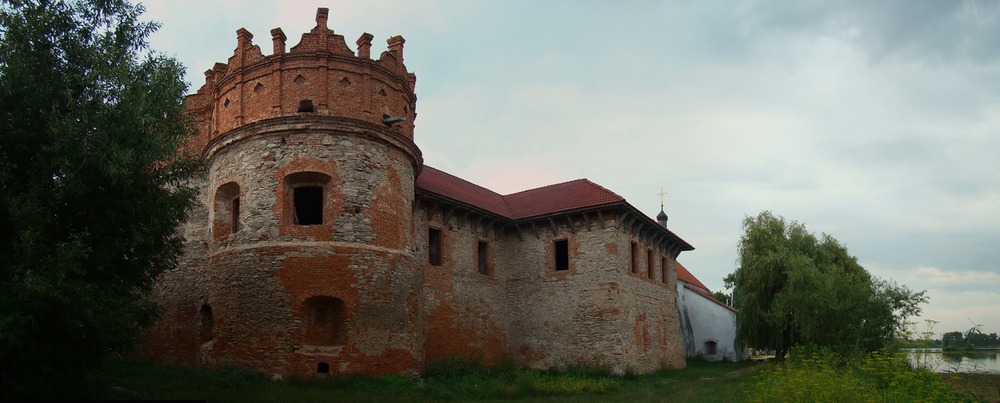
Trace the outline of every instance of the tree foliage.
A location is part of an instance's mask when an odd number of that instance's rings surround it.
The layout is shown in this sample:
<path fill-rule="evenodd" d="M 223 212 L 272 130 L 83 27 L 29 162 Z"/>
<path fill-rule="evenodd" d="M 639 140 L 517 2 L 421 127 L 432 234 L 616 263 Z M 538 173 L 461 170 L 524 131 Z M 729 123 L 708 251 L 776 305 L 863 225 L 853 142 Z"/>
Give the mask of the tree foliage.
<path fill-rule="evenodd" d="M 874 351 L 893 341 L 897 333 L 905 330 L 905 319 L 920 312 L 919 305 L 927 300 L 924 291 L 914 292 L 902 285 L 872 277 L 837 240 L 825 234 L 818 237 L 807 230 L 803 224 L 786 220 L 765 211 L 754 217 L 748 217 L 743 221 L 744 233 L 739 244 L 739 268 L 726 279 L 728 285 L 733 286 L 734 304 L 738 309 L 738 335 L 749 347 L 775 350 L 780 359 L 793 346 L 803 344 L 824 346 L 843 354 Z"/>
<path fill-rule="evenodd" d="M 945 347 L 964 347 L 966 343 L 963 333 L 958 331 L 951 331 L 953 332 L 944 333 L 942 337 L 942 345 Z"/>
<path fill-rule="evenodd" d="M 720 291 L 713 291 L 709 294 L 717 300 L 726 304 L 731 304 L 731 294 Z"/>
<path fill-rule="evenodd" d="M 156 25 L 138 20 L 143 8 L 121 0 L 64 1 L 52 0 L 10 0 L 0 5 L 0 284 L 0 393 L 9 398 L 72 397 L 83 370 L 99 363 L 101 358 L 127 347 L 136 340 L 137 330 L 155 320 L 156 307 L 146 298 L 158 273 L 175 265 L 182 246 L 175 229 L 193 201 L 194 191 L 184 183 L 200 164 L 176 152 L 189 133 L 182 117 L 182 100 L 186 89 L 178 62 L 150 52 L 145 41 Z"/>
<path fill-rule="evenodd" d="M 954 350 L 963 349 L 968 350 L 972 350 L 978 347 L 991 347 L 1000 346 L 1000 339 L 996 333 L 985 334 L 980 329 L 980 325 L 976 325 L 965 331 L 966 332 L 955 331 L 944 333 L 941 340 L 942 346 L 947 349 Z"/>

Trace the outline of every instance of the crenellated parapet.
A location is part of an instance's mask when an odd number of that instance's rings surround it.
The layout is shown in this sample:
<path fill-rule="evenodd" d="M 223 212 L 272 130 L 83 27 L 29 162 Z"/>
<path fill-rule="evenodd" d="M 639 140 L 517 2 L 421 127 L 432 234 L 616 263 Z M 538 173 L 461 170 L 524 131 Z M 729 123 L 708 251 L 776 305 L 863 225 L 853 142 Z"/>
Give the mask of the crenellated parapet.
<path fill-rule="evenodd" d="M 186 105 L 197 129 L 197 137 L 188 145 L 194 151 L 204 153 L 209 142 L 235 129 L 254 122 L 275 118 L 327 116 L 371 123 L 412 141 L 416 114 L 415 75 L 407 71 L 403 61 L 403 37 L 395 36 L 387 40 L 387 50 L 383 51 L 377 60 L 371 58 L 372 34 L 364 33 L 356 40 L 357 52 L 351 50 L 343 37 L 327 27 L 328 9 L 322 7 L 317 11 L 315 28 L 302 35 L 298 44 L 287 49 L 285 33 L 279 28 L 271 30 L 272 54 L 264 55 L 259 46 L 253 43 L 253 34 L 242 28 L 237 31 L 237 46 L 227 63 L 218 63 L 205 73 L 205 83 L 197 92 L 187 97 Z"/>

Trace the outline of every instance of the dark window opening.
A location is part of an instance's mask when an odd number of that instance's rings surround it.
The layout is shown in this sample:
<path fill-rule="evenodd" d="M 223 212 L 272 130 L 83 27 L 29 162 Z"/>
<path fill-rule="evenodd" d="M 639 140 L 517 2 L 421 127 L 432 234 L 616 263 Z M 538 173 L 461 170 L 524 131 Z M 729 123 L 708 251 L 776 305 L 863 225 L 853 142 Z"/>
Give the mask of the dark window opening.
<path fill-rule="evenodd" d="M 653 253 L 651 250 L 647 250 L 647 277 L 651 279 L 655 279 Z"/>
<path fill-rule="evenodd" d="M 232 200 L 231 209 L 231 225 L 234 233 L 239 231 L 240 227 L 239 226 L 240 202 L 240 198 L 238 197 Z"/>
<path fill-rule="evenodd" d="M 321 225 L 325 223 L 324 219 L 327 214 L 325 210 L 328 203 L 327 197 L 331 197 L 327 190 L 330 180 L 328 175 L 318 172 L 298 172 L 287 175 L 284 179 L 285 192 L 285 199 L 283 203 L 283 213 L 282 222 L 294 225 Z"/>
<path fill-rule="evenodd" d="M 307 299 L 303 304 L 306 324 L 304 339 L 306 345 L 343 345 L 343 323 L 345 319 L 344 304 L 342 300 L 327 296 L 318 296 Z"/>
<path fill-rule="evenodd" d="M 314 112 L 314 108 L 313 104 L 311 100 L 301 100 L 299 104 L 298 112 Z"/>
<path fill-rule="evenodd" d="M 668 273 L 668 262 L 666 258 L 662 258 L 661 261 L 661 280 L 664 284 L 668 283 L 669 278 Z"/>
<path fill-rule="evenodd" d="M 636 242 L 631 242 L 630 255 L 630 269 L 633 274 L 637 273 L 637 250 L 638 246 Z"/>
<path fill-rule="evenodd" d="M 323 188 L 318 186 L 302 186 L 294 189 L 294 205 L 295 223 L 299 225 L 317 225 L 323 223 Z"/>
<path fill-rule="evenodd" d="M 210 341 L 214 338 L 213 330 L 214 320 L 213 310 L 209 305 L 205 304 L 200 307 L 200 314 L 199 337 L 201 344 Z"/>
<path fill-rule="evenodd" d="M 483 241 L 479 241 L 477 251 L 477 269 L 479 273 L 484 274 L 488 274 L 487 256 L 488 252 L 488 243 Z"/>
<path fill-rule="evenodd" d="M 441 265 L 441 230 L 434 228 L 429 228 L 428 233 L 428 260 L 430 264 L 436 266 Z"/>
<path fill-rule="evenodd" d="M 325 374 L 329 374 L 330 370 L 330 366 L 329 363 L 323 362 L 319 362 L 317 365 L 317 373 Z"/>
<path fill-rule="evenodd" d="M 704 346 L 706 355 L 715 355 L 717 352 L 717 343 L 714 341 L 707 341 Z"/>
<path fill-rule="evenodd" d="M 554 241 L 555 257 L 555 271 L 564 271 L 569 270 L 568 242 L 567 240 L 566 240 L 558 240 Z"/>

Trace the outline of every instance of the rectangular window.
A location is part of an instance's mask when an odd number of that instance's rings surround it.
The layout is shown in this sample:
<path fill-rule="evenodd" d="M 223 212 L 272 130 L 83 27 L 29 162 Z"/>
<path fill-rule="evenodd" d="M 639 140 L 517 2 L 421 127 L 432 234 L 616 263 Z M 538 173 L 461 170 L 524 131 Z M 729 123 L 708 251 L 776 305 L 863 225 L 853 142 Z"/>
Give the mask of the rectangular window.
<path fill-rule="evenodd" d="M 488 274 L 488 243 L 483 241 L 479 241 L 477 249 L 477 268 L 478 272 L 485 275 Z"/>
<path fill-rule="evenodd" d="M 240 202 L 240 198 L 238 197 L 232 200 L 231 213 L 231 222 L 232 232 L 234 233 L 239 231 L 239 224 Z"/>
<path fill-rule="evenodd" d="M 294 210 L 296 224 L 301 225 L 319 225 L 323 223 L 323 187 L 319 186 L 302 186 L 294 188 Z"/>
<path fill-rule="evenodd" d="M 555 258 L 555 271 L 565 271 L 569 269 L 568 242 L 567 240 L 554 240 Z"/>
<path fill-rule="evenodd" d="M 436 266 L 441 265 L 441 230 L 434 228 L 429 228 L 428 235 L 428 260 L 430 264 Z"/>
<path fill-rule="evenodd" d="M 668 273 L 668 262 L 666 258 L 661 258 L 661 280 L 664 284 L 668 283 L 669 278 Z"/>
<path fill-rule="evenodd" d="M 655 279 L 653 253 L 651 250 L 647 250 L 647 277 L 650 279 Z"/>
<path fill-rule="evenodd" d="M 630 269 L 633 274 L 637 273 L 637 250 L 638 246 L 636 242 L 631 242 L 630 255 Z"/>

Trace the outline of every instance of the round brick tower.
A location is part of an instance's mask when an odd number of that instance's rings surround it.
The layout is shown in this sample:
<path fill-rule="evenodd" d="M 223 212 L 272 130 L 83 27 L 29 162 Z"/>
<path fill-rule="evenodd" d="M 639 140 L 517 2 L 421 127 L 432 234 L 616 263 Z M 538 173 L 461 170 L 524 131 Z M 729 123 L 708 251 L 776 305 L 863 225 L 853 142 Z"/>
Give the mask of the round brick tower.
<path fill-rule="evenodd" d="M 403 64 L 403 37 L 388 38 L 388 49 L 375 61 L 370 56 L 372 35 L 365 33 L 357 40 L 357 55 L 348 48 L 343 37 L 327 27 L 328 9 L 320 8 L 316 17 L 317 25 L 287 52 L 282 29 L 272 29 L 273 54 L 265 57 L 244 28 L 237 31 L 238 45 L 226 64 L 219 63 L 205 73 L 206 85 L 185 100 L 198 131 L 188 148 L 206 157 L 211 164 L 202 189 L 203 209 L 195 211 L 186 228 L 187 251 L 178 269 L 161 278 L 160 297 L 167 300 L 164 322 L 155 331 L 167 354 L 209 364 L 234 362 L 280 376 L 346 373 L 385 374 L 418 371 L 422 365 L 423 335 L 420 318 L 421 267 L 414 257 L 411 232 L 415 176 L 423 161 L 413 139 L 413 121 L 416 115 L 415 77 Z"/>

